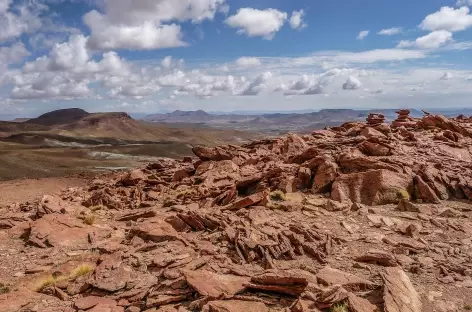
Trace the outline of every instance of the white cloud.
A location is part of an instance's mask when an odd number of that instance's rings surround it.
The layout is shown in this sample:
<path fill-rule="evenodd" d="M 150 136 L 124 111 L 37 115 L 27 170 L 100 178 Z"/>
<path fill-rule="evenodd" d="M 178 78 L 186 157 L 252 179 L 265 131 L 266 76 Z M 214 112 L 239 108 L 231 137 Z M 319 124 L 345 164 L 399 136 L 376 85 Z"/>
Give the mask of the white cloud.
<path fill-rule="evenodd" d="M 274 37 L 275 33 L 279 31 L 284 24 L 287 18 L 287 13 L 285 13 L 275 9 L 269 9 L 261 10 L 250 8 L 240 8 L 236 14 L 229 17 L 224 22 L 231 27 L 239 29 L 237 33 L 244 34 L 250 37 L 254 37 L 259 36 L 264 38 L 270 40 Z"/>
<path fill-rule="evenodd" d="M 292 29 L 302 29 L 307 27 L 308 26 L 303 20 L 305 13 L 303 9 L 299 11 L 293 11 L 289 21 L 290 25 Z"/>
<path fill-rule="evenodd" d="M 27 50 L 22 42 L 18 42 L 6 47 L 0 47 L 0 70 L 6 70 L 7 67 L 11 64 L 15 64 L 20 62 L 30 54 L 28 50 Z"/>
<path fill-rule="evenodd" d="M 441 76 L 440 80 L 449 80 L 455 77 L 453 75 L 451 72 L 446 72 Z"/>
<path fill-rule="evenodd" d="M 310 77 L 307 75 L 302 75 L 298 80 L 294 81 L 290 88 L 290 90 L 298 91 L 310 88 L 310 87 L 314 82 L 314 77 Z"/>
<path fill-rule="evenodd" d="M 22 3 L 12 8 L 13 1 L 9 0 L 0 0 L 0 43 L 20 36 L 24 33 L 34 32 L 41 27 L 41 20 L 39 16 L 47 7 L 35 1 L 27 2 Z"/>
<path fill-rule="evenodd" d="M 396 35 L 402 33 L 403 29 L 404 28 L 398 27 L 393 27 L 395 28 L 383 29 L 377 33 L 379 34 L 377 35 L 384 35 L 389 36 Z"/>
<path fill-rule="evenodd" d="M 105 50 L 118 49 L 140 49 L 145 50 L 186 46 L 182 39 L 183 35 L 180 26 L 176 24 L 165 24 L 171 21 L 183 21 L 190 20 L 195 23 L 208 19 L 212 20 L 217 12 L 224 4 L 226 0 L 189 0 L 185 1 L 163 0 L 142 0 L 138 1 L 128 0 L 104 0 L 104 14 L 94 10 L 84 15 L 84 21 L 91 31 L 89 46 L 93 49 Z"/>
<path fill-rule="evenodd" d="M 262 90 L 266 89 L 267 87 L 266 83 L 272 78 L 272 73 L 270 72 L 266 72 L 262 74 L 261 74 L 255 78 L 252 82 L 246 84 L 242 91 L 238 93 L 240 94 L 238 95 L 255 95 L 259 94 Z"/>
<path fill-rule="evenodd" d="M 472 0 L 457 0 L 456 5 L 457 6 L 459 7 L 464 6 L 472 6 Z"/>
<path fill-rule="evenodd" d="M 356 39 L 358 40 L 362 40 L 366 38 L 369 35 L 370 31 L 366 30 L 362 31 L 360 31 Z"/>
<path fill-rule="evenodd" d="M 97 11 L 88 12 L 84 17 L 84 22 L 90 27 L 92 34 L 87 44 L 93 49 L 101 50 L 124 49 L 130 49 L 145 50 L 176 47 L 181 47 L 186 45 L 182 40 L 182 35 L 180 26 L 175 24 L 167 25 L 160 25 L 150 21 L 146 21 L 136 25 L 111 24 L 108 19 Z"/>
<path fill-rule="evenodd" d="M 436 31 L 437 30 L 446 30 L 451 32 L 462 31 L 472 26 L 472 15 L 469 14 L 470 11 L 468 7 L 461 7 L 457 9 L 450 7 L 445 6 L 440 9 L 440 10 L 434 13 L 427 16 L 420 25 L 420 28 L 424 30 Z"/>
<path fill-rule="evenodd" d="M 259 58 L 255 57 L 242 57 L 238 59 L 235 62 L 237 66 L 245 67 L 260 66 L 261 64 L 261 62 Z"/>
<path fill-rule="evenodd" d="M 349 77 L 342 87 L 345 90 L 354 90 L 358 89 L 362 86 L 361 82 L 357 78 L 353 76 L 349 76 Z"/>
<path fill-rule="evenodd" d="M 414 42 L 410 41 L 401 41 L 397 47 L 402 48 L 413 47 L 423 49 L 436 49 L 452 41 L 452 33 L 448 31 L 444 30 L 440 30 L 438 31 L 434 31 L 429 34 L 422 37 L 417 38 Z"/>

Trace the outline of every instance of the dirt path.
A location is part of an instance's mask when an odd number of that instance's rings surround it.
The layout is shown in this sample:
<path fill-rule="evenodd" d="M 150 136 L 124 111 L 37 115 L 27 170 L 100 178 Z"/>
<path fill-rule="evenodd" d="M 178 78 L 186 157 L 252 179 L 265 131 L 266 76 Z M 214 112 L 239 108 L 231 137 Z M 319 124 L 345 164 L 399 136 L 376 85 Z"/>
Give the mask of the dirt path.
<path fill-rule="evenodd" d="M 24 179 L 2 182 L 0 182 L 0 206 L 11 203 L 30 201 L 40 198 L 45 194 L 52 194 L 67 188 L 82 186 L 86 184 L 85 179 L 64 177 L 66 178 L 53 178 L 31 179 Z"/>

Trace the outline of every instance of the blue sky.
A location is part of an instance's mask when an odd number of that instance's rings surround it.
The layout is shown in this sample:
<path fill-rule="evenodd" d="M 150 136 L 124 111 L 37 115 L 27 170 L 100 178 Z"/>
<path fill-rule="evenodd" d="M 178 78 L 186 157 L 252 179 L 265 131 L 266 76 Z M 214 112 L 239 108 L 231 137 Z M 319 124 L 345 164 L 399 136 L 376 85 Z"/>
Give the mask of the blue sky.
<path fill-rule="evenodd" d="M 203 109 L 211 111 L 280 111 L 348 107 L 352 108 L 401 107 L 427 108 L 450 107 L 470 107 L 472 92 L 472 15 L 469 8 L 472 0 L 423 0 L 415 1 L 341 0 L 337 1 L 315 0 L 188 0 L 184 1 L 166 0 L 0 0 L 0 115 L 34 115 L 56 108 L 81 107 L 90 111 L 122 111 L 148 113 L 178 109 Z"/>

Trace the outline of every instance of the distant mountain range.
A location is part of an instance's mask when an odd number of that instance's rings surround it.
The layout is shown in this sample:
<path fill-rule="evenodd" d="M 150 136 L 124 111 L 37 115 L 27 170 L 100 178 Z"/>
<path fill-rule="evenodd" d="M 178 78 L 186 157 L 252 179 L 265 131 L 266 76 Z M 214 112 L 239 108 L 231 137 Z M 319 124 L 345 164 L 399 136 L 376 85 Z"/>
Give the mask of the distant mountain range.
<path fill-rule="evenodd" d="M 177 124 L 172 125 L 132 119 L 127 113 L 121 112 L 97 113 L 89 113 L 79 108 L 72 108 L 53 111 L 42 115 L 36 118 L 6 122 L 0 121 L 0 141 L 4 141 L 40 145 L 46 140 L 54 140 L 68 143 L 72 141 L 94 145 L 101 144 L 122 145 L 138 143 L 173 142 L 203 144 L 209 145 L 220 144 L 227 142 L 235 143 L 255 138 L 255 134 L 240 131 L 209 128 L 195 123 Z"/>
<path fill-rule="evenodd" d="M 396 109 L 372 110 L 334 109 L 325 109 L 317 112 L 301 113 L 276 113 L 255 115 L 243 114 L 211 114 L 202 110 L 194 111 L 182 111 L 178 110 L 171 113 L 148 115 L 142 119 L 148 121 L 166 123 L 188 123 L 203 124 L 208 126 L 244 130 L 273 133 L 281 133 L 289 131 L 305 132 L 324 128 L 328 126 L 336 126 L 348 121 L 364 121 L 371 112 L 381 113 L 385 115 L 388 121 L 396 118 Z M 410 116 L 419 117 L 423 116 L 423 112 L 413 109 Z"/>

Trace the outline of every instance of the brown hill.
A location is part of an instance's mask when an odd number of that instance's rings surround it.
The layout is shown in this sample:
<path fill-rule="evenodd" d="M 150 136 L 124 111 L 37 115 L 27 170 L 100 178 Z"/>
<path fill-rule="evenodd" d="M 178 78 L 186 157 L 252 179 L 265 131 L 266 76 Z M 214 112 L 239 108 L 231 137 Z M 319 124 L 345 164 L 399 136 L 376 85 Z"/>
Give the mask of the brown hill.
<path fill-rule="evenodd" d="M 0 122 L 0 133 L 4 137 L 10 137 L 10 141 L 22 138 L 21 142 L 27 141 L 23 137 L 34 135 L 36 143 L 40 136 L 57 135 L 65 137 L 66 142 L 71 138 L 92 139 L 105 139 L 109 138 L 127 141 L 144 142 L 157 142 L 168 141 L 205 144 L 220 144 L 224 142 L 240 142 L 254 137 L 254 135 L 246 132 L 231 130 L 219 130 L 196 125 L 178 124 L 168 125 L 135 120 L 125 113 L 120 112 L 102 113 L 89 113 L 81 109 L 64 109 L 47 113 L 36 118 L 23 122 Z"/>

